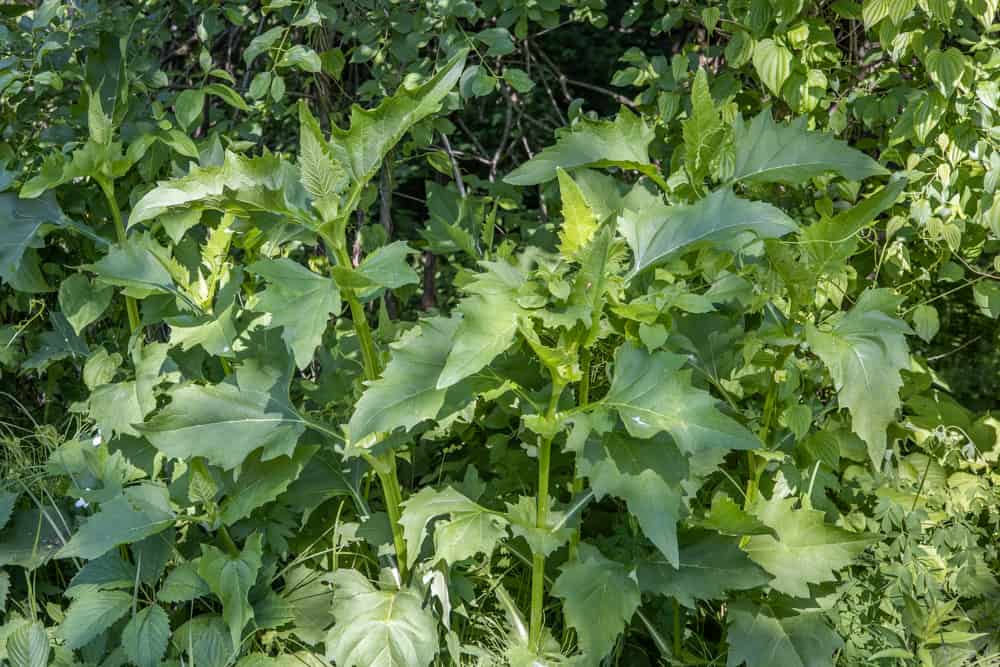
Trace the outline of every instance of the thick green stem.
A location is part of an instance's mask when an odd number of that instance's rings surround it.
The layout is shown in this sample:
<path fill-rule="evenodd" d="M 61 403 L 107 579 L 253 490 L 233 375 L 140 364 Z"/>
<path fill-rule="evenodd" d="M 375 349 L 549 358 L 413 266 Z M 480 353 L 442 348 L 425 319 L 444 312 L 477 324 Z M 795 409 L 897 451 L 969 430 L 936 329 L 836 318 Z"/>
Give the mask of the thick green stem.
<path fill-rule="evenodd" d="M 545 569 L 545 554 L 534 553 L 532 560 L 531 600 L 529 642 L 536 651 L 540 649 L 543 624 Z M 540 440 L 538 458 L 538 487 L 536 499 L 536 527 L 543 530 L 548 530 L 549 487 L 552 437 L 545 437 Z M 554 419 L 563 386 L 554 381 L 546 415 L 546 419 L 550 421 Z"/>
<path fill-rule="evenodd" d="M 583 407 L 589 404 L 590 380 L 592 357 L 589 347 L 581 350 L 581 378 L 578 390 L 578 406 Z M 571 563 L 576 560 L 580 538 L 580 527 L 573 529 L 568 548 L 568 558 Z M 572 484 L 572 492 L 574 496 L 583 491 L 583 480 L 578 474 L 574 476 Z"/>
<path fill-rule="evenodd" d="M 401 580 L 405 582 L 407 575 L 407 557 L 402 525 L 398 522 L 401 516 L 402 492 L 398 476 L 397 465 L 395 454 L 391 451 L 377 457 L 373 456 L 369 462 L 375 470 L 381 484 L 387 513 L 389 517 Z M 350 290 L 344 290 L 344 297 L 350 307 L 353 325 L 358 338 L 362 355 L 365 379 L 371 381 L 379 377 L 381 368 L 370 327 L 363 307 L 355 294 Z M 351 262 L 343 243 L 334 243 L 333 248 L 338 263 L 345 268 L 351 268 Z"/>
<path fill-rule="evenodd" d="M 122 220 L 121 213 L 116 201 L 113 182 L 100 178 L 102 179 L 96 179 L 107 201 L 114 222 L 117 238 L 120 243 L 124 244 L 127 238 L 125 228 Z M 136 300 L 126 295 L 125 299 L 126 307 L 130 328 L 130 333 L 134 333 L 140 326 L 140 319 Z"/>

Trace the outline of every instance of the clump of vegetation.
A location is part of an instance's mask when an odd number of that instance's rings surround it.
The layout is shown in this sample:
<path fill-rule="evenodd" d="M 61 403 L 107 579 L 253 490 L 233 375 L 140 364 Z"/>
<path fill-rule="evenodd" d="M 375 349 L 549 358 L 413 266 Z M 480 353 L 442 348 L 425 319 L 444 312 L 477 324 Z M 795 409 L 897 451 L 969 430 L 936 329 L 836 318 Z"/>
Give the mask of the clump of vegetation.
<path fill-rule="evenodd" d="M 495 2 L 69 2 L 0 5 L 0 343 L 0 665 L 335 667 L 706 665 L 764 667 L 989 665 L 1000 661 L 997 393 L 1000 301 L 997 4 L 989 0 L 887 2 L 511 0 Z"/>

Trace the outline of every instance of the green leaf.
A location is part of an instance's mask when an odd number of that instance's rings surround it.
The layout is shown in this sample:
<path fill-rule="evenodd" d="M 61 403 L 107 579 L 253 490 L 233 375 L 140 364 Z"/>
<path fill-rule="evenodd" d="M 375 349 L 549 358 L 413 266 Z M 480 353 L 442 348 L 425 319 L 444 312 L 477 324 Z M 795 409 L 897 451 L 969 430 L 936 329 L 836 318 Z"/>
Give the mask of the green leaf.
<path fill-rule="evenodd" d="M 738 537 L 745 535 L 778 535 L 773 530 L 754 516 L 746 512 L 728 496 L 720 493 L 712 497 L 712 505 L 706 517 L 696 525 L 727 535 L 732 535 Z"/>
<path fill-rule="evenodd" d="M 407 567 L 412 567 L 420 553 L 422 544 L 432 519 L 448 514 L 451 520 L 438 524 L 435 534 L 436 558 L 442 558 L 450 563 L 470 557 L 478 553 L 491 553 L 498 541 L 506 535 L 506 520 L 500 515 L 482 507 L 449 486 L 440 491 L 427 486 L 406 500 L 400 521 L 407 547 Z"/>
<path fill-rule="evenodd" d="M 395 591 L 377 590 L 358 570 L 341 570 L 336 571 L 333 611 L 336 621 L 326 638 L 326 657 L 339 667 L 427 667 L 434 659 L 438 651 L 438 633 L 437 624 L 431 610 L 423 606 L 421 595 L 410 589 Z"/>
<path fill-rule="evenodd" d="M 441 389 L 436 387 L 447 361 L 460 320 L 456 318 L 447 319 L 438 317 L 425 320 L 409 332 L 398 342 L 391 345 L 392 356 L 380 379 L 370 382 L 357 404 L 348 426 L 351 441 L 356 443 L 375 432 L 390 432 L 397 428 L 409 430 L 422 421 L 438 417 L 446 405 L 472 400 L 463 382 Z"/>
<path fill-rule="evenodd" d="M 319 73 L 322 69 L 322 63 L 319 55 L 311 48 L 304 45 L 297 44 L 285 51 L 280 59 L 277 63 L 277 67 L 294 67 L 306 72 L 313 73 Z"/>
<path fill-rule="evenodd" d="M 375 296 L 381 289 L 395 289 L 406 285 L 419 283 L 419 279 L 413 267 L 407 262 L 407 258 L 416 253 L 405 241 L 396 241 L 380 247 L 364 258 L 360 265 L 351 271 L 351 280 L 355 281 L 355 287 L 361 289 L 361 297 Z M 338 279 L 345 274 L 337 266 L 335 272 Z"/>
<path fill-rule="evenodd" d="M 805 126 L 806 117 L 802 117 L 790 124 L 776 124 L 768 111 L 763 111 L 748 124 L 740 120 L 734 125 L 735 167 L 731 180 L 752 183 L 764 183 L 775 182 L 796 185 L 827 172 L 835 172 L 850 180 L 862 180 L 870 176 L 887 175 L 887 170 L 865 154 L 826 134 L 808 131 Z"/>
<path fill-rule="evenodd" d="M 195 617 L 178 628 L 174 634 L 172 643 L 183 649 L 190 660 L 189 664 L 201 667 L 228 667 L 234 655 L 234 646 L 227 631 L 225 621 L 217 615 L 205 615 Z"/>
<path fill-rule="evenodd" d="M 692 85 L 691 100 L 692 109 L 688 119 L 683 122 L 682 127 L 685 165 L 692 183 L 696 185 L 700 184 L 708 174 L 710 162 L 717 155 L 725 136 L 725 128 L 712 98 L 705 71 L 702 67 L 698 72 Z"/>
<path fill-rule="evenodd" d="M 152 418 L 135 427 L 158 449 L 173 458 L 184 459 L 200 455 L 211 463 L 226 469 L 237 467 L 254 449 L 263 448 L 262 460 L 266 461 L 282 455 L 291 456 L 299 437 L 305 430 L 304 422 L 288 399 L 289 369 L 282 363 L 275 367 L 267 366 L 260 368 L 248 361 L 236 371 L 236 384 L 223 383 L 216 385 L 182 385 L 171 393 L 172 402 Z"/>
<path fill-rule="evenodd" d="M 35 509 L 16 512 L 12 520 L 0 533 L 0 565 L 14 565 L 32 570 L 46 563 L 51 557 L 65 542 L 54 526 L 55 519 L 50 510 L 42 511 Z"/>
<path fill-rule="evenodd" d="M 262 564 L 262 534 L 254 533 L 247 539 L 243 549 L 238 555 L 227 554 L 212 546 L 203 544 L 199 568 L 199 574 L 208 585 L 210 589 L 222 602 L 223 610 L 222 615 L 228 627 L 233 646 L 240 646 L 242 631 L 248 622 L 253 619 L 253 611 L 248 598 L 250 589 L 255 583 Z"/>
<path fill-rule="evenodd" d="M 744 232 L 750 232 L 762 238 L 780 237 L 797 229 L 796 223 L 779 209 L 769 204 L 745 200 L 736 196 L 729 187 L 716 191 L 692 205 L 665 206 L 661 204 L 644 208 L 640 211 L 624 210 L 618 221 L 619 229 L 633 252 L 635 264 L 629 276 L 634 276 L 649 267 L 673 257 L 699 243 L 731 241 L 734 235 Z"/>
<path fill-rule="evenodd" d="M 189 89 L 183 91 L 177 96 L 174 106 L 175 113 L 179 126 L 186 131 L 195 123 L 201 115 L 204 106 L 205 94 L 202 90 Z"/>
<path fill-rule="evenodd" d="M 113 246 L 105 256 L 93 264 L 82 266 L 88 270 L 94 272 L 102 282 L 109 284 L 137 290 L 141 292 L 178 293 L 171 275 L 154 253 L 134 237 L 123 244 Z"/>
<path fill-rule="evenodd" d="M 582 543 L 578 560 L 562 566 L 561 571 L 552 588 L 552 595 L 564 599 L 563 611 L 568 624 L 575 629 L 580 647 L 589 660 L 596 664 L 602 660 L 613 648 L 618 637 L 624 630 L 641 602 L 640 592 L 637 584 L 622 564 L 605 558 L 597 549 Z"/>
<path fill-rule="evenodd" d="M 836 388 L 840 407 L 849 409 L 852 417 L 852 430 L 866 442 L 871 461 L 877 469 L 881 468 L 886 445 L 886 427 L 895 420 L 896 410 L 900 407 L 899 390 L 903 384 L 900 371 L 909 367 L 910 361 L 904 334 L 912 333 L 907 325 L 895 317 L 895 311 L 901 299 L 887 289 L 877 289 L 864 292 L 853 308 L 837 320 L 827 331 L 811 325 L 805 330 L 808 344 L 829 370 Z"/>
<path fill-rule="evenodd" d="M 726 667 L 737 667 L 745 663 L 747 667 L 833 667 L 835 654 L 843 645 L 842 641 L 826 621 L 823 612 L 794 613 L 778 616 L 770 606 L 757 606 L 745 601 L 737 601 L 729 606 L 727 641 L 730 647 Z"/>
<path fill-rule="evenodd" d="M 5 570 L 0 570 L 0 614 L 5 613 L 7 604 L 8 597 L 10 590 L 10 574 Z"/>
<path fill-rule="evenodd" d="M 546 525 L 538 527 L 537 499 L 526 496 L 520 496 L 516 503 L 505 503 L 507 507 L 507 515 L 512 533 L 516 536 L 524 538 L 528 544 L 533 554 L 551 555 L 554 551 L 568 542 L 573 531 L 571 527 L 566 526 L 565 513 L 561 511 L 555 511 L 551 508 L 552 498 L 550 497 Z"/>
<path fill-rule="evenodd" d="M 58 298 L 60 308 L 73 328 L 74 332 L 79 335 L 86 326 L 100 318 L 110 304 L 114 291 L 109 287 L 100 288 L 96 287 L 82 274 L 74 273 L 60 283 Z"/>
<path fill-rule="evenodd" d="M 520 93 L 529 93 L 534 87 L 534 82 L 526 71 L 518 68 L 505 67 L 503 71 L 503 78 L 513 89 Z"/>
<path fill-rule="evenodd" d="M 940 323 L 937 309 L 932 305 L 918 305 L 913 311 L 913 324 L 915 332 L 922 340 L 929 343 L 940 329 Z"/>
<path fill-rule="evenodd" d="M 139 667 L 158 667 L 166 652 L 170 633 L 169 619 L 166 612 L 158 605 L 154 604 L 141 610 L 129 620 L 122 633 L 122 646 L 130 661 Z"/>
<path fill-rule="evenodd" d="M 293 352 L 297 366 L 302 370 L 312 362 L 316 347 L 320 345 L 331 315 L 339 312 L 341 306 L 339 289 L 335 281 L 315 274 L 294 261 L 283 259 L 257 261 L 246 269 L 251 273 L 261 276 L 269 282 L 268 288 L 259 294 L 253 310 L 270 314 L 270 321 L 266 326 L 274 328 L 282 327 L 282 337 Z"/>
<path fill-rule="evenodd" d="M 750 559 L 739 547 L 739 541 L 703 531 L 697 531 L 686 536 L 680 549 L 678 566 L 659 560 L 641 563 L 638 570 L 639 583 L 643 591 L 675 598 L 682 604 L 695 609 L 697 600 L 725 599 L 727 591 L 748 590 L 768 584 L 770 576 Z"/>
<path fill-rule="evenodd" d="M 264 53 L 280 39 L 285 33 L 285 28 L 281 25 L 268 30 L 253 38 L 243 53 L 243 59 L 248 69 L 258 55 Z"/>
<path fill-rule="evenodd" d="M 656 133 L 641 117 L 622 107 L 614 121 L 592 120 L 582 116 L 571 128 L 562 131 L 558 136 L 556 144 L 543 150 L 530 160 L 503 178 L 506 183 L 523 186 L 544 183 L 557 177 L 557 167 L 568 170 L 579 167 L 614 167 L 637 170 L 652 178 L 660 178 L 657 168 L 650 162 L 648 148 Z"/>
<path fill-rule="evenodd" d="M 556 167 L 562 201 L 563 224 L 559 234 L 560 240 L 560 252 L 566 258 L 572 258 L 579 250 L 585 246 L 596 231 L 599 222 L 586 200 L 583 193 L 571 177 L 560 167 Z"/>
<path fill-rule="evenodd" d="M 957 86 L 961 85 L 961 80 L 965 69 L 966 61 L 963 53 L 953 46 L 943 51 L 934 49 L 926 56 L 925 63 L 928 75 L 937 86 L 942 95 L 947 98 L 952 96 Z"/>
<path fill-rule="evenodd" d="M 206 582 L 198 574 L 198 564 L 194 561 L 189 561 L 172 568 L 157 593 L 157 599 L 166 603 L 186 602 L 207 595 L 211 592 Z"/>
<path fill-rule="evenodd" d="M 132 604 L 132 593 L 120 591 L 92 591 L 85 595 L 81 596 L 73 601 L 67 611 L 59 627 L 59 633 L 63 638 L 68 649 L 75 650 L 84 646 L 129 612 Z"/>
<path fill-rule="evenodd" d="M 36 621 L 24 625 L 13 632 L 6 640 L 6 650 L 9 667 L 46 667 L 50 656 L 50 642 L 44 626 L 41 622 Z"/>
<path fill-rule="evenodd" d="M 663 431 L 669 432 L 682 452 L 693 454 L 712 448 L 745 450 L 760 447 L 760 441 L 745 428 L 719 411 L 716 406 L 717 402 L 709 393 L 691 386 L 691 370 L 680 370 L 686 360 L 684 356 L 664 351 L 651 354 L 631 343 L 626 343 L 616 352 L 612 384 L 601 404 L 617 410 L 629 433 L 635 437 L 647 439 Z"/>
<path fill-rule="evenodd" d="M 166 488 L 153 483 L 146 482 L 126 489 L 123 494 L 101 505 L 99 511 L 88 519 L 57 554 L 58 558 L 79 558 L 90 559 L 97 558 L 117 546 L 136 542 L 169 528 L 175 520 Z"/>
<path fill-rule="evenodd" d="M 135 380 L 117 383 L 105 384 L 94 389 L 87 402 L 89 416 L 93 419 L 99 429 L 110 437 L 114 434 L 140 435 L 133 425 L 142 422 L 146 415 L 154 406 L 141 406 Z"/>
<path fill-rule="evenodd" d="M 637 520 L 643 532 L 656 546 L 668 561 L 676 566 L 678 562 L 677 521 L 680 516 L 683 492 L 680 484 L 686 477 L 687 463 L 674 444 L 664 437 L 655 437 L 649 440 L 639 440 L 617 433 L 612 433 L 588 441 L 578 461 L 579 474 L 588 478 L 597 500 L 609 495 L 624 499 L 630 512 Z"/>
<path fill-rule="evenodd" d="M 291 164 L 270 153 L 251 159 L 226 150 L 223 165 L 206 167 L 193 166 L 187 176 L 160 183 L 141 198 L 132 209 L 128 223 L 129 228 L 167 213 L 173 215 L 188 207 L 226 211 L 245 216 L 248 212 L 263 211 L 282 215 L 299 224 L 312 227 L 316 221 L 308 206 L 306 193 L 301 184 L 298 169 Z"/>
<path fill-rule="evenodd" d="M 10 519 L 15 505 L 20 494 L 14 491 L 9 491 L 0 485 L 0 531 L 6 526 Z"/>
<path fill-rule="evenodd" d="M 257 508 L 277 498 L 299 476 L 308 460 L 315 454 L 317 446 L 302 446 L 297 448 L 293 457 L 282 456 L 265 462 L 259 460 L 258 454 L 253 454 L 241 464 L 238 477 L 233 488 L 220 507 L 222 523 L 229 525 L 249 516 Z"/>
<path fill-rule="evenodd" d="M 46 288 L 35 264 L 29 264 L 32 260 L 34 249 L 42 246 L 42 226 L 46 224 L 61 226 L 66 224 L 66 218 L 52 194 L 38 199 L 22 199 L 12 193 L 0 193 L 0 278 L 18 291 L 44 291 Z M 25 271 L 34 267 L 34 276 Z"/>
<path fill-rule="evenodd" d="M 338 215 L 340 204 L 340 196 L 346 189 L 349 183 L 348 175 L 344 166 L 335 159 L 323 135 L 318 122 L 313 116 L 304 101 L 299 101 L 300 137 L 299 164 L 303 186 L 313 199 L 313 205 L 320 213 L 324 220 L 332 220 Z"/>
<path fill-rule="evenodd" d="M 776 590 L 794 597 L 808 597 L 810 593 L 808 585 L 834 581 L 838 571 L 847 566 L 876 539 L 865 533 L 854 533 L 825 523 L 823 511 L 806 508 L 792 509 L 797 502 L 797 498 L 773 499 L 759 503 L 753 510 L 758 519 L 776 532 L 777 538 L 770 535 L 755 535 L 750 537 L 744 548 L 750 558 L 774 576 L 769 585 Z"/>
<path fill-rule="evenodd" d="M 775 96 L 780 96 L 782 87 L 790 74 L 794 55 L 786 47 L 767 37 L 754 45 L 753 64 L 761 80 Z"/>
<path fill-rule="evenodd" d="M 250 108 L 239 94 L 234 90 L 228 86 L 218 83 L 212 83 L 203 87 L 202 91 L 206 94 L 216 96 L 232 107 L 247 112 Z"/>
<path fill-rule="evenodd" d="M 517 303 L 517 290 L 523 282 L 523 274 L 504 263 L 483 262 L 484 272 L 478 275 L 465 288 L 470 295 L 459 303 L 456 311 L 462 318 L 454 334 L 453 345 L 448 353 L 447 360 L 437 380 L 436 389 L 445 389 L 480 371 L 513 344 L 517 333 L 518 318 L 524 311 Z"/>
<path fill-rule="evenodd" d="M 466 61 L 467 51 L 461 50 L 454 56 L 431 78 L 415 88 L 400 87 L 395 94 L 384 99 L 376 108 L 367 110 L 355 105 L 351 109 L 350 129 L 345 130 L 333 125 L 329 142 L 329 148 L 336 161 L 346 167 L 355 197 L 360 197 L 360 192 L 377 171 L 384 157 L 416 123 L 439 110 L 444 99 L 454 87 L 460 77 Z"/>

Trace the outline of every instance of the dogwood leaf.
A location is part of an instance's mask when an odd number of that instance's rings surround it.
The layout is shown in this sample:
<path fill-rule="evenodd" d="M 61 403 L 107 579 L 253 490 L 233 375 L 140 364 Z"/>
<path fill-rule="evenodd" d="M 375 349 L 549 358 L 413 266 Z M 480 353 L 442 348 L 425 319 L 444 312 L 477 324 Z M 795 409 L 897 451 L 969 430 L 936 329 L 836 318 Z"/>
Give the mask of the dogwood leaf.
<path fill-rule="evenodd" d="M 809 597 L 809 584 L 817 584 L 835 580 L 837 571 L 847 566 L 875 540 L 866 533 L 855 533 L 825 523 L 823 511 L 808 508 L 792 509 L 798 498 L 791 497 L 783 499 L 776 498 L 760 503 L 753 512 L 761 521 L 776 532 L 776 538 L 769 535 L 755 535 L 750 537 L 744 548 L 750 558 L 774 576 L 770 584 L 774 589 L 791 596 Z"/>
<path fill-rule="evenodd" d="M 376 589 L 358 570 L 341 570 L 336 571 L 333 610 L 335 623 L 326 638 L 326 658 L 340 667 L 425 667 L 433 661 L 438 651 L 438 631 L 436 621 L 429 608 L 423 606 L 422 595 L 408 588 L 396 591 Z"/>
<path fill-rule="evenodd" d="M 616 353 L 613 379 L 608 393 L 601 403 L 619 413 L 629 433 L 635 437 L 647 439 L 663 431 L 669 432 L 682 451 L 693 454 L 709 448 L 729 449 L 753 449 L 761 446 L 756 437 L 737 422 L 721 413 L 710 394 L 691 385 L 691 370 L 680 370 L 687 358 L 665 351 L 652 353 L 627 342 Z"/>
<path fill-rule="evenodd" d="M 580 647 L 589 660 L 595 663 L 600 662 L 612 649 L 616 640 L 632 617 L 641 602 L 639 587 L 622 564 L 604 557 L 596 548 L 584 544 L 580 546 L 579 560 L 564 565 L 552 588 L 552 595 L 563 599 L 566 622 L 576 630 Z"/>
<path fill-rule="evenodd" d="M 714 192 L 690 206 L 671 206 L 659 205 L 636 210 L 627 209 L 619 216 L 618 225 L 634 255 L 634 266 L 629 276 L 633 276 L 644 270 L 700 243 L 728 241 L 736 234 L 749 231 L 761 238 L 776 238 L 797 230 L 797 224 L 778 208 L 762 202 L 749 201 L 736 196 L 730 189 L 726 188 Z"/>
<path fill-rule="evenodd" d="M 888 171 L 867 155 L 828 135 L 807 130 L 805 116 L 787 124 L 777 124 L 767 109 L 758 115 L 748 124 L 740 119 L 734 124 L 735 166 L 731 181 L 741 181 L 749 183 L 784 183 L 794 185 L 803 183 L 815 176 L 830 172 L 835 172 L 850 180 L 859 181 L 871 176 L 888 175 Z"/>
<path fill-rule="evenodd" d="M 900 405 L 899 391 L 903 384 L 900 371 L 909 367 L 909 354 L 904 335 L 912 332 L 906 323 L 895 317 L 895 309 L 902 300 L 886 288 L 864 292 L 854 306 L 827 330 L 811 326 L 806 328 L 806 340 L 829 370 L 838 394 L 839 406 L 849 409 L 852 419 L 852 430 L 866 442 L 870 458 L 876 468 L 881 467 L 886 445 L 886 428 L 895 418 L 895 414 Z"/>

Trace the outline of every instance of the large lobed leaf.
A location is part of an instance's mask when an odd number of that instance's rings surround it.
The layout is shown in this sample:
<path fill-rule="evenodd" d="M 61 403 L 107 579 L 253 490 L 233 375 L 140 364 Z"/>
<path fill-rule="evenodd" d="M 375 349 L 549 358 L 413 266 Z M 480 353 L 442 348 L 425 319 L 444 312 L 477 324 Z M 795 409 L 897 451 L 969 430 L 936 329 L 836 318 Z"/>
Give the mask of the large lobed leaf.
<path fill-rule="evenodd" d="M 807 326 L 806 337 L 810 346 L 828 368 L 837 391 L 839 404 L 851 411 L 852 429 L 866 442 L 872 464 L 880 469 L 886 448 L 886 429 L 893 420 L 900 405 L 899 391 L 903 384 L 900 372 L 909 366 L 909 355 L 905 335 L 912 332 L 907 324 L 894 316 L 901 299 L 887 289 L 877 289 L 864 292 L 856 304 L 828 330 Z"/>
<path fill-rule="evenodd" d="M 826 134 L 808 131 L 805 126 L 807 119 L 803 117 L 789 124 L 779 124 L 774 121 L 769 110 L 764 110 L 748 124 L 739 119 L 734 125 L 735 167 L 731 180 L 749 183 L 773 183 L 800 184 L 815 176 L 830 172 L 835 172 L 850 180 L 862 180 L 870 176 L 887 175 L 888 171 L 867 155 Z"/>
<path fill-rule="evenodd" d="M 582 117 L 570 128 L 559 134 L 555 145 L 547 148 L 506 176 L 504 181 L 510 184 L 524 186 L 547 182 L 557 177 L 557 168 L 568 169 L 587 166 L 604 167 L 615 167 L 638 170 L 647 175 L 659 178 L 657 168 L 650 162 L 648 148 L 656 132 L 640 117 L 623 107 L 614 121 L 594 120 Z"/>
<path fill-rule="evenodd" d="M 778 208 L 766 203 L 750 201 L 738 197 L 728 188 L 715 191 L 692 205 L 665 206 L 661 205 L 644 208 L 638 211 L 625 209 L 619 218 L 617 226 L 634 254 L 634 266 L 629 275 L 634 276 L 649 267 L 668 259 L 698 243 L 728 241 L 735 235 L 744 232 L 751 232 L 762 238 L 780 237 L 797 229 L 797 224 Z"/>
<path fill-rule="evenodd" d="M 824 613 L 815 611 L 799 613 L 789 612 L 779 615 L 769 606 L 756 606 L 744 600 L 730 605 L 728 613 L 729 620 L 727 639 L 729 646 L 727 667 L 738 667 L 744 664 L 748 667 L 833 667 L 835 653 L 842 647 L 843 642 L 825 619 Z"/>
<path fill-rule="evenodd" d="M 396 591 L 377 589 L 357 570 L 338 570 L 335 576 L 335 596 L 332 610 L 336 621 L 326 639 L 326 657 L 339 667 L 425 667 L 433 661 L 438 651 L 438 631 L 436 621 L 429 608 L 423 606 L 422 596 L 418 592 L 408 588 Z"/>
<path fill-rule="evenodd" d="M 650 353 L 631 343 L 626 343 L 617 351 L 611 387 L 601 404 L 617 410 L 630 434 L 638 438 L 649 438 L 664 431 L 669 433 L 682 451 L 691 455 L 711 448 L 744 450 L 760 447 L 760 442 L 751 432 L 718 410 L 716 401 L 706 392 L 691 385 L 691 370 L 682 370 L 686 357 L 669 352 Z"/>

